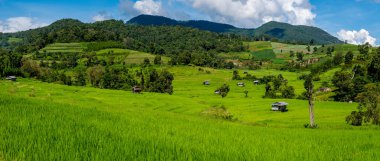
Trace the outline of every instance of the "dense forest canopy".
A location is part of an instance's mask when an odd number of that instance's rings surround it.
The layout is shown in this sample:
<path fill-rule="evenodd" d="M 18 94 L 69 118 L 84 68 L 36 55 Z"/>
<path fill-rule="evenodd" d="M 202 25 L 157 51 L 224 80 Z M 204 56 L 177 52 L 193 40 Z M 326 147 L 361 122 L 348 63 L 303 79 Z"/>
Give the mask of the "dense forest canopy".
<path fill-rule="evenodd" d="M 83 42 L 104 41 L 114 41 L 123 42 L 126 48 L 158 54 L 177 54 L 181 52 L 190 52 L 199 51 L 203 52 L 214 51 L 218 52 L 235 51 L 240 51 L 244 50 L 242 42 L 236 37 L 229 35 L 224 35 L 200 30 L 196 29 L 177 26 L 170 27 L 166 26 L 150 26 L 128 25 L 121 21 L 113 20 L 91 23 L 83 23 L 77 20 L 71 19 L 62 19 L 46 27 L 10 34 L 3 35 L 2 42 L 11 36 L 24 39 L 23 44 L 18 51 L 26 53 L 36 51 L 51 43 Z M 7 45 L 5 42 L 3 46 Z"/>

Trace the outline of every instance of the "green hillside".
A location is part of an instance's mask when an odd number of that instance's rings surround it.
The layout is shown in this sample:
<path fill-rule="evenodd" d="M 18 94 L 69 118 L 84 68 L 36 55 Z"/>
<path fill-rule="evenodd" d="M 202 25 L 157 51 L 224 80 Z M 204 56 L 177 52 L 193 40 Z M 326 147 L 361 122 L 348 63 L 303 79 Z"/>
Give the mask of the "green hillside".
<path fill-rule="evenodd" d="M 143 63 L 145 58 L 147 58 L 151 61 L 149 62 L 154 62 L 155 55 L 143 52 L 136 51 L 127 49 L 120 49 L 112 48 L 110 49 L 104 49 L 96 52 L 99 58 L 104 59 L 108 59 L 109 56 L 111 56 L 115 58 L 120 60 L 121 59 L 127 64 L 133 64 L 138 65 Z M 166 57 L 162 57 L 162 60 L 164 64 L 167 64 L 170 59 L 171 58 Z"/>
<path fill-rule="evenodd" d="M 265 37 L 274 38 L 282 42 L 294 43 L 303 44 L 308 44 L 313 41 L 313 44 L 338 44 L 343 42 L 339 40 L 321 29 L 315 27 L 307 26 L 296 26 L 284 23 L 276 22 L 272 21 L 265 24 L 256 29 L 255 30 L 255 37 L 260 38 Z"/>
<path fill-rule="evenodd" d="M 195 20 L 185 21 L 179 21 L 165 17 L 161 16 L 145 15 L 140 15 L 133 18 L 126 23 L 144 26 L 182 26 L 194 28 L 201 30 L 209 31 L 219 33 L 231 34 L 235 34 L 249 39 L 264 40 L 262 39 L 270 40 L 275 39 L 281 42 L 295 43 L 304 44 L 309 44 L 311 40 L 316 44 L 331 44 L 344 43 L 325 31 L 316 27 L 306 26 L 295 26 L 290 24 L 277 22 L 272 21 L 264 24 L 256 29 L 248 29 L 238 28 L 228 24 L 224 24 L 207 21 L 199 21 Z"/>
<path fill-rule="evenodd" d="M 0 103 L 0 161 L 24 161 L 67 160 L 71 161 L 94 160 L 104 161 L 121 160 L 194 160 L 217 161 L 244 160 L 347 161 L 376 161 L 380 160 L 380 65 L 380 49 L 369 45 L 352 45 L 344 44 L 321 29 L 305 26 L 293 26 L 285 23 L 269 22 L 256 30 L 254 37 L 228 33 L 217 33 L 181 26 L 156 26 L 129 24 L 115 20 L 87 23 L 72 19 L 62 19 L 48 26 L 16 33 L 0 34 Z M 194 28 L 217 26 L 229 28 L 233 26 L 202 21 L 190 21 Z M 164 22 L 176 22 L 160 16 Z M 253 32 L 249 28 L 242 33 Z"/>
<path fill-rule="evenodd" d="M 264 85 L 255 86 L 248 82 L 245 88 L 235 86 L 236 82 L 226 78 L 232 76 L 232 71 L 208 69 L 211 74 L 200 71 L 195 67 L 174 67 L 168 69 L 176 75 L 174 86 L 176 91 L 173 95 L 148 93 L 138 94 L 133 94 L 129 91 L 104 90 L 87 87 L 73 87 L 44 83 L 27 79 L 22 79 L 16 83 L 5 81 L 0 81 L 0 87 L 5 90 L 0 91 L 0 121 L 3 125 L 0 129 L 0 137 L 5 139 L 0 140 L 0 156 L 6 160 L 53 160 L 57 159 L 78 160 L 91 158 L 95 160 L 128 160 L 132 159 L 173 160 L 242 160 L 246 159 L 271 160 L 287 160 L 291 158 L 298 160 L 328 160 L 332 158 L 339 160 L 378 160 L 380 157 L 377 152 L 379 148 L 374 140 L 379 140 L 378 128 L 367 127 L 359 128 L 353 128 L 344 122 L 345 115 L 355 108 L 356 104 L 328 102 L 316 102 L 316 117 L 320 129 L 313 130 L 302 128 L 303 124 L 308 123 L 307 102 L 301 100 L 263 99 Z M 300 74 L 271 70 L 260 70 L 249 73 L 259 76 L 282 73 L 296 89 L 297 93 L 302 93 L 302 82 L 296 78 Z M 224 106 L 233 116 L 237 121 L 225 121 L 211 118 L 202 114 L 210 108 Z M 286 101 L 290 104 L 288 113 L 270 112 L 270 104 L 276 101 Z M 231 93 L 224 99 L 217 95 L 213 94 L 214 89 L 224 83 L 228 83 L 231 87 Z M 211 86 L 205 86 L 201 84 L 205 80 L 211 80 Z M 249 91 L 248 98 L 244 98 L 244 89 Z M 312 149 L 319 153 L 308 153 Z M 273 152 L 273 147 L 280 149 Z"/>
<path fill-rule="evenodd" d="M 78 53 L 83 52 L 86 48 L 85 44 L 77 43 L 56 43 L 49 45 L 39 51 L 41 52 L 56 53 L 60 52 L 61 53 Z"/>

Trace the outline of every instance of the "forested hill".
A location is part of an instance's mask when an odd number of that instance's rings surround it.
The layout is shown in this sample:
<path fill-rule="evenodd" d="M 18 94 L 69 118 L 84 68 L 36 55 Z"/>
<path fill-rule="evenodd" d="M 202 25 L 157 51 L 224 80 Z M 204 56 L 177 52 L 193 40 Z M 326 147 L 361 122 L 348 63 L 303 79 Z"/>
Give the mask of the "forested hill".
<path fill-rule="evenodd" d="M 136 24 L 146 26 L 183 26 L 190 27 L 213 32 L 222 33 L 233 33 L 254 39 L 261 40 L 272 40 L 289 43 L 305 44 L 309 44 L 311 41 L 315 44 L 336 44 L 342 43 L 340 40 L 326 32 L 316 27 L 306 26 L 296 26 L 285 23 L 273 22 L 269 22 L 263 25 L 256 29 L 244 29 L 235 27 L 231 25 L 218 23 L 207 21 L 197 21 L 193 20 L 187 21 L 179 21 L 164 17 L 160 16 L 145 15 L 141 15 L 131 19 L 126 23 L 131 24 Z"/>
<path fill-rule="evenodd" d="M 325 31 L 321 29 L 316 27 L 306 26 L 301 25 L 299 26 L 290 25 L 290 24 L 271 21 L 261 26 L 255 30 L 255 35 L 256 37 L 260 37 L 262 35 L 268 36 L 289 43 L 294 43 L 303 44 L 308 43 L 312 41 L 313 44 L 339 44 L 343 42 L 339 40 L 339 39 L 331 35 Z"/>
<path fill-rule="evenodd" d="M 200 20 L 180 21 L 174 20 L 166 17 L 160 16 L 144 15 L 140 15 L 138 16 L 133 18 L 126 23 L 131 24 L 135 24 L 149 26 L 182 26 L 195 28 L 208 31 L 221 33 L 224 32 L 229 32 L 232 30 L 238 29 L 237 28 L 231 25 L 218 23 L 207 21 Z"/>
<path fill-rule="evenodd" d="M 239 51 L 243 51 L 243 43 L 237 38 L 220 34 L 187 27 L 175 26 L 143 26 L 126 24 L 122 21 L 113 20 L 91 23 L 83 23 L 77 20 L 71 19 L 62 19 L 46 27 L 10 34 L 6 34 L 1 38 L 4 39 L 8 37 L 19 38 L 23 40 L 21 45 L 17 46 L 18 53 L 29 53 L 41 49 L 48 44 L 56 43 L 81 42 L 108 41 L 112 41 L 121 43 L 123 47 L 130 49 L 162 55 L 177 55 L 184 52 L 190 53 L 195 52 L 218 52 Z"/>

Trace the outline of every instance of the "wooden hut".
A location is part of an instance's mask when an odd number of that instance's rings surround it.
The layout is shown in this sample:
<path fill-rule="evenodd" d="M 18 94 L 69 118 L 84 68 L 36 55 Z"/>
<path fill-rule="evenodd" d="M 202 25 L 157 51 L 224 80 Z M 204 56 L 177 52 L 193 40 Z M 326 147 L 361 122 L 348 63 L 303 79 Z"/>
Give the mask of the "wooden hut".
<path fill-rule="evenodd" d="M 134 86 L 132 89 L 132 93 L 141 93 L 142 92 L 142 88 L 138 86 Z"/>
<path fill-rule="evenodd" d="M 243 82 L 239 82 L 238 81 L 237 86 L 242 87 L 246 86 L 245 85 L 245 83 Z"/>
<path fill-rule="evenodd" d="M 211 84 L 210 81 L 205 81 L 204 80 L 203 85 L 210 85 Z"/>
<path fill-rule="evenodd" d="M 16 81 L 17 79 L 17 77 L 15 76 L 9 76 L 5 78 L 7 79 L 5 80 Z"/>
<path fill-rule="evenodd" d="M 288 103 L 284 102 L 276 102 L 272 104 L 271 109 L 273 111 L 279 111 L 284 112 L 288 111 L 287 109 Z"/>

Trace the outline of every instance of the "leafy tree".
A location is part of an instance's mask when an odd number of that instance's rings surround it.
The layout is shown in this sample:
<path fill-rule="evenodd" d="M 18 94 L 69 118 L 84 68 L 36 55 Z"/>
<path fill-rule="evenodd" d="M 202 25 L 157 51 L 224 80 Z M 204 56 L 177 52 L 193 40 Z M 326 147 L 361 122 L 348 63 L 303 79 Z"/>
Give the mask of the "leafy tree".
<path fill-rule="evenodd" d="M 360 45 L 359 44 L 358 49 L 360 53 L 360 54 L 367 55 L 368 55 L 370 50 L 372 46 L 367 42 L 368 43 L 362 44 L 364 45 Z"/>
<path fill-rule="evenodd" d="M 331 57 L 332 55 L 333 49 L 329 47 L 328 47 L 326 52 L 327 56 Z"/>
<path fill-rule="evenodd" d="M 334 90 L 335 94 L 333 97 L 335 101 L 344 101 L 346 102 L 354 100 L 355 94 L 353 88 L 354 90 L 354 85 L 352 82 L 352 80 L 353 74 L 349 72 L 345 71 L 339 71 L 335 73 L 332 80 L 333 85 L 338 89 Z"/>
<path fill-rule="evenodd" d="M 232 80 L 241 80 L 242 79 L 241 76 L 240 76 L 238 71 L 236 69 L 235 71 L 234 69 L 233 74 Z"/>
<path fill-rule="evenodd" d="M 354 55 L 352 51 L 351 51 L 347 52 L 347 54 L 345 56 L 345 60 L 344 60 L 346 65 L 351 64 L 354 57 Z"/>
<path fill-rule="evenodd" d="M 282 97 L 284 98 L 291 99 L 295 97 L 295 90 L 293 86 L 286 86 L 282 91 Z"/>
<path fill-rule="evenodd" d="M 150 66 L 150 60 L 148 58 L 144 58 L 143 64 L 143 68 L 144 67 Z"/>
<path fill-rule="evenodd" d="M 309 53 L 311 50 L 310 44 L 309 46 L 308 44 L 306 48 Z"/>
<path fill-rule="evenodd" d="M 85 71 L 77 69 L 74 73 L 74 80 L 75 80 L 73 84 L 77 86 L 86 86 L 86 82 Z"/>
<path fill-rule="evenodd" d="M 297 61 L 303 61 L 303 57 L 305 55 L 301 52 L 297 52 Z"/>
<path fill-rule="evenodd" d="M 344 58 L 344 57 L 342 53 L 340 52 L 338 52 L 338 54 L 337 52 L 333 58 L 333 63 L 335 66 L 339 66 L 342 62 L 343 64 Z"/>
<path fill-rule="evenodd" d="M 222 85 L 220 88 L 216 89 L 220 92 L 219 93 L 221 96 L 223 98 L 227 96 L 230 90 L 229 86 L 226 84 Z"/>
<path fill-rule="evenodd" d="M 161 60 L 162 62 L 161 57 L 162 56 L 159 55 L 155 56 L 154 63 L 154 64 L 159 65 L 163 64 L 162 63 Z"/>
<path fill-rule="evenodd" d="M 100 85 L 101 79 L 102 81 L 103 76 L 105 73 L 105 68 L 103 66 L 99 65 L 96 66 L 92 67 L 91 67 L 87 69 L 87 72 L 89 80 L 92 86 L 97 87 L 101 87 Z"/>
<path fill-rule="evenodd" d="M 316 47 L 313 48 L 313 53 L 316 53 L 318 50 L 318 48 Z"/>
<path fill-rule="evenodd" d="M 39 76 L 40 71 L 40 67 L 38 63 L 36 61 L 28 59 L 28 60 L 23 61 L 21 69 L 22 74 L 26 77 L 35 77 Z"/>
<path fill-rule="evenodd" d="M 367 71 L 368 77 L 375 81 L 380 81 L 380 49 L 378 49 L 376 53 L 373 57 L 369 64 L 368 63 Z"/>
<path fill-rule="evenodd" d="M 353 69 L 352 68 L 352 72 L 353 72 L 355 77 L 358 76 L 364 76 L 362 77 L 366 76 L 366 70 L 368 70 L 364 67 L 360 65 L 355 65 Z"/>
<path fill-rule="evenodd" d="M 350 115 L 346 117 L 346 122 L 352 125 L 357 126 L 361 126 L 363 122 L 366 123 L 370 123 L 378 125 L 380 124 L 380 107 L 378 107 L 378 106 L 380 102 L 380 88 L 379 84 L 367 84 L 364 88 L 364 92 L 360 93 L 355 99 L 359 102 L 358 111 L 353 111 Z"/>
<path fill-rule="evenodd" d="M 363 122 L 363 117 L 364 113 L 361 111 L 352 111 L 350 115 L 346 117 L 346 121 L 347 123 L 352 125 L 355 126 L 361 126 Z"/>
<path fill-rule="evenodd" d="M 114 81 L 113 83 L 114 80 L 112 80 L 112 76 L 108 66 L 104 68 L 106 69 L 105 70 L 103 75 L 100 81 L 100 87 L 103 88 L 108 89 L 112 89 L 113 85 Z"/>
<path fill-rule="evenodd" d="M 268 83 L 267 82 L 265 89 L 265 93 L 264 97 L 269 98 L 274 98 L 278 97 L 276 95 L 276 91 L 272 82 Z"/>
<path fill-rule="evenodd" d="M 225 66 L 225 68 L 229 69 L 233 69 L 235 67 L 233 63 L 234 62 L 227 62 Z"/>

